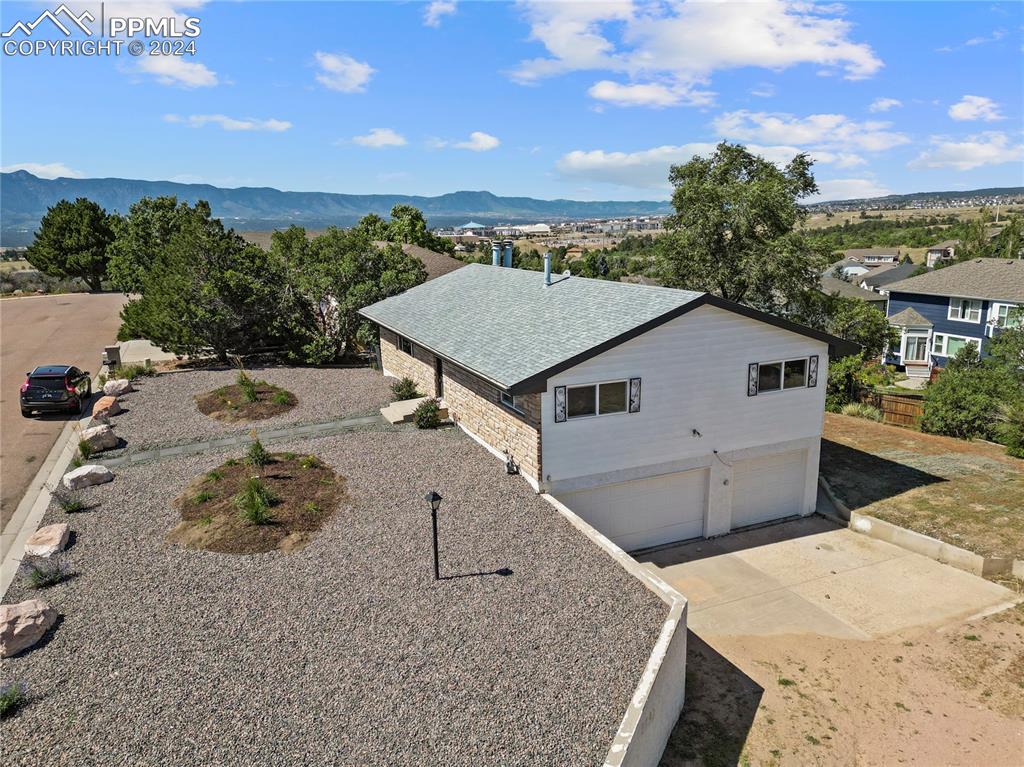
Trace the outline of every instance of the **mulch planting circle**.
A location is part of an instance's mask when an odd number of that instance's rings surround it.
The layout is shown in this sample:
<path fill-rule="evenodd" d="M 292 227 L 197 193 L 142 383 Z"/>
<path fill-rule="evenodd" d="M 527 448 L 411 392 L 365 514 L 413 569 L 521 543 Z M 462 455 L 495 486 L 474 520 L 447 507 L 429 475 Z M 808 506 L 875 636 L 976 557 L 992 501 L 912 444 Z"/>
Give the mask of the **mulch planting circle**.
<path fill-rule="evenodd" d="M 227 385 L 206 393 L 195 396 L 197 406 L 203 414 L 222 421 L 249 421 L 266 419 L 291 410 L 298 402 L 294 394 L 264 381 L 256 381 L 253 385 L 256 399 L 247 398 L 242 386 L 238 384 Z"/>
<path fill-rule="evenodd" d="M 168 533 L 167 540 L 184 546 L 222 553 L 241 554 L 261 553 L 279 549 L 290 552 L 305 545 L 333 514 L 345 497 L 345 480 L 314 456 L 289 453 L 272 454 L 268 465 L 257 467 L 233 459 L 193 481 L 173 502 L 173 506 L 181 512 L 182 521 Z M 238 502 L 246 485 L 256 477 L 271 499 L 267 511 L 269 519 L 265 524 L 256 524 L 245 517 Z"/>

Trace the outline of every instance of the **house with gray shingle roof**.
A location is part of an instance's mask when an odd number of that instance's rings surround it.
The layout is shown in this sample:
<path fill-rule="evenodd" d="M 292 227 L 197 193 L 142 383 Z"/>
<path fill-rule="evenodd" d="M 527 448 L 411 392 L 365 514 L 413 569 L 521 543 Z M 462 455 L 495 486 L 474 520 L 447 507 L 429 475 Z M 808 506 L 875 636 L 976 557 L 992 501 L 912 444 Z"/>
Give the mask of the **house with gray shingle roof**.
<path fill-rule="evenodd" d="M 719 534 L 772 519 L 809 514 L 815 510 L 817 470 L 828 359 L 854 352 L 857 347 L 827 334 L 705 293 L 472 264 L 363 309 L 360 314 L 379 327 L 381 365 L 385 375 L 411 378 L 423 394 L 441 399 L 452 420 L 541 492 L 552 494 L 625 549 L 633 550 L 685 539 Z"/>
<path fill-rule="evenodd" d="M 927 376 L 933 367 L 945 367 L 951 357 L 970 343 L 975 344 L 984 356 L 986 342 L 1006 327 L 1020 322 L 1016 311 L 1024 306 L 1024 260 L 1009 259 L 973 259 L 937 269 L 921 275 L 892 282 L 885 286 L 889 293 L 888 314 L 891 324 L 900 328 L 901 341 L 898 349 L 890 350 L 886 360 L 905 367 L 908 376 Z"/>

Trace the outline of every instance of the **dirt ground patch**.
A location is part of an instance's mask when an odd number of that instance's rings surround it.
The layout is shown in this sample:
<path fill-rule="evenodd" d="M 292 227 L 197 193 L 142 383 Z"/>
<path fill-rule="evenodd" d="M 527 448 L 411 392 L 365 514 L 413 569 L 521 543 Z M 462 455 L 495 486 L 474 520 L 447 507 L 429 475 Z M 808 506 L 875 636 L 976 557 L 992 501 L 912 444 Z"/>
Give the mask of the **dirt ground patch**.
<path fill-rule="evenodd" d="M 1024 461 L 1007 456 L 1002 447 L 979 441 L 968 442 L 835 414 L 826 414 L 821 454 L 821 472 L 847 507 L 985 555 L 1024 557 Z"/>
<path fill-rule="evenodd" d="M 168 533 L 168 540 L 182 545 L 221 553 L 250 554 L 280 549 L 289 553 L 305 545 L 335 511 L 345 495 L 345 481 L 313 455 L 298 456 L 292 453 L 272 454 L 270 463 L 259 469 L 232 459 L 194 481 L 173 503 L 181 511 L 182 521 Z M 236 500 L 253 477 L 259 479 L 270 495 L 269 522 L 256 524 L 244 518 Z"/>
<path fill-rule="evenodd" d="M 745 765 L 887 765 L 892 764 L 1017 766 L 1024 748 L 1024 607 L 1019 606 L 995 615 L 942 628 L 920 630 L 873 641 L 842 640 L 811 635 L 716 637 L 709 644 L 691 633 L 688 654 L 686 707 L 663 756 L 662 767 Z"/>
<path fill-rule="evenodd" d="M 202 413 L 218 420 L 229 422 L 263 420 L 291 410 L 297 403 L 297 399 L 292 393 L 263 381 L 250 382 L 252 395 L 248 398 L 245 388 L 238 383 L 221 387 L 205 394 L 196 395 L 196 403 Z"/>

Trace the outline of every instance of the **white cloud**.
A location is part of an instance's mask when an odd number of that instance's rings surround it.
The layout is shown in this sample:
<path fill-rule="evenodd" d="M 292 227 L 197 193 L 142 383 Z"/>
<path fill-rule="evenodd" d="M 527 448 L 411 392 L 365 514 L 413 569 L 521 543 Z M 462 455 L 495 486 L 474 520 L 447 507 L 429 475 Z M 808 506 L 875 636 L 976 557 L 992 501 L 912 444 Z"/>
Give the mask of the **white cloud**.
<path fill-rule="evenodd" d="M 684 94 L 674 103 L 705 104 L 709 97 L 706 91 L 696 91 L 697 86 L 706 85 L 714 71 L 745 67 L 762 67 L 776 71 L 805 62 L 843 70 L 848 80 L 869 77 L 884 66 L 868 45 L 849 40 L 852 25 L 841 17 L 841 9 L 835 6 L 817 6 L 798 0 L 771 0 L 755 3 L 680 2 L 657 4 L 616 0 L 600 3 L 523 0 L 522 5 L 531 28 L 531 38 L 544 45 L 549 56 L 522 61 L 512 75 L 518 82 L 531 83 L 543 78 L 574 71 L 607 71 L 626 75 L 632 83 L 648 81 L 661 85 L 647 88 L 647 99 L 637 95 L 636 85 L 619 86 L 619 105 L 669 106 L 668 92 Z M 603 79 L 598 93 L 609 93 L 611 82 Z M 700 95 L 697 99 L 684 97 L 694 91 Z"/>
<path fill-rule="evenodd" d="M 372 148 L 379 148 L 403 146 L 407 144 L 405 137 L 390 128 L 372 128 L 368 134 L 355 136 L 352 139 L 353 142 L 362 146 Z"/>
<path fill-rule="evenodd" d="M 807 202 L 813 202 L 880 197 L 892 194 L 891 190 L 873 179 L 867 178 L 847 178 L 842 179 L 818 180 L 819 193 L 809 198 Z"/>
<path fill-rule="evenodd" d="M 931 148 L 922 152 L 907 165 L 910 169 L 949 168 L 964 171 L 984 166 L 995 165 L 1013 162 L 1024 162 L 1024 144 L 1013 144 L 1008 136 L 1002 132 L 986 132 L 968 137 L 959 141 L 948 137 L 934 136 L 930 139 Z"/>
<path fill-rule="evenodd" d="M 760 83 L 755 88 L 751 89 L 750 94 L 756 97 L 763 98 L 769 98 L 774 96 L 776 92 L 775 86 L 771 83 Z"/>
<path fill-rule="evenodd" d="M 140 57 L 139 70 L 157 77 L 158 82 L 167 85 L 176 85 L 187 88 L 211 87 L 217 85 L 219 81 L 216 73 L 201 63 L 184 60 L 181 56 L 164 55 Z"/>
<path fill-rule="evenodd" d="M 453 0 L 434 0 L 428 6 L 424 13 L 424 25 L 436 28 L 440 26 L 442 18 L 447 15 L 453 15 L 457 9 L 457 3 Z"/>
<path fill-rule="evenodd" d="M 586 151 L 576 150 L 563 155 L 556 164 L 557 171 L 566 178 L 640 188 L 665 190 L 669 188 L 668 175 L 670 166 L 687 162 L 695 156 L 709 157 L 715 150 L 717 144 L 706 142 L 694 142 L 681 145 L 666 145 L 630 153 L 599 150 Z M 751 144 L 747 148 L 752 152 L 780 166 L 785 165 L 801 152 L 798 147 L 787 145 L 763 145 Z M 812 158 L 817 162 L 843 168 L 863 164 L 865 160 L 856 155 L 843 153 L 811 152 Z"/>
<path fill-rule="evenodd" d="M 964 95 L 960 101 L 950 106 L 948 113 L 953 120 L 962 121 L 996 121 L 1005 119 L 999 110 L 999 105 L 990 98 L 972 95 Z"/>
<path fill-rule="evenodd" d="M 881 151 L 897 146 L 909 143 L 910 139 L 904 134 L 888 130 L 890 123 L 877 121 L 856 122 L 841 114 L 816 114 L 801 118 L 789 114 L 756 112 L 739 110 L 721 115 L 713 121 L 714 129 L 724 137 L 745 141 L 758 141 L 768 143 L 784 142 L 830 149 Z"/>
<path fill-rule="evenodd" d="M 167 114 L 163 118 L 166 122 L 186 124 L 194 128 L 199 128 L 210 124 L 219 125 L 224 131 L 252 131 L 283 132 L 293 127 L 290 122 L 276 119 L 240 118 L 234 118 L 219 114 L 205 115 L 190 115 L 186 117 L 173 114 Z"/>
<path fill-rule="evenodd" d="M 21 170 L 26 171 L 40 178 L 47 179 L 53 179 L 62 177 L 71 178 L 80 178 L 85 177 L 83 173 L 70 167 L 63 163 L 58 162 L 46 163 L 30 163 L 20 163 L 4 166 L 0 168 L 0 172 L 9 173 Z"/>
<path fill-rule="evenodd" d="M 314 55 L 320 70 L 316 75 L 316 80 L 329 89 L 346 93 L 356 93 L 365 91 L 368 82 L 376 70 L 367 63 L 358 61 L 349 55 L 342 53 L 328 53 L 317 51 Z"/>
<path fill-rule="evenodd" d="M 479 152 L 488 151 L 497 148 L 500 144 L 499 139 L 489 134 L 479 131 L 473 131 L 470 135 L 469 141 L 456 142 L 451 145 L 456 148 Z"/>
<path fill-rule="evenodd" d="M 672 106 L 683 103 L 691 105 L 707 105 L 712 103 L 714 94 L 706 91 L 702 91 L 677 85 L 669 86 L 657 83 L 648 83 L 622 84 L 607 80 L 603 80 L 594 84 L 588 91 L 588 95 L 597 100 L 606 102 L 619 106 L 646 106 L 659 107 Z"/>
<path fill-rule="evenodd" d="M 881 97 L 874 100 L 869 107 L 869 111 L 874 113 L 881 112 L 886 112 L 894 108 L 902 107 L 902 102 L 897 99 L 885 97 Z"/>
<path fill-rule="evenodd" d="M 996 29 L 989 35 L 985 35 L 973 37 L 958 45 L 946 45 L 935 49 L 937 52 L 948 53 L 965 48 L 997 42 L 1005 37 L 1006 33 L 1006 29 Z"/>

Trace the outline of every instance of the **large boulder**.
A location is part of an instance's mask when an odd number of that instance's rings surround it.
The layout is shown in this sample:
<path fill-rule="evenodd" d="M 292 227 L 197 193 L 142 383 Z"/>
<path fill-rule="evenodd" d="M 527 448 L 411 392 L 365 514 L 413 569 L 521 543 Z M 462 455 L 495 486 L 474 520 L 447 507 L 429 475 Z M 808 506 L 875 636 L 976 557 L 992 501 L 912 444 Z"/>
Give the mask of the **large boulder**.
<path fill-rule="evenodd" d="M 103 396 L 94 404 L 93 411 L 93 418 L 102 421 L 109 420 L 109 417 L 116 415 L 121 412 L 121 408 L 119 404 L 116 396 Z"/>
<path fill-rule="evenodd" d="M 25 555 L 48 558 L 62 551 L 67 544 L 70 534 L 68 523 L 56 523 L 41 528 L 28 538 L 25 545 Z"/>
<path fill-rule="evenodd" d="M 95 451 L 100 451 L 110 449 L 116 447 L 118 443 L 118 439 L 109 425 L 101 425 L 85 429 L 81 434 L 81 441 L 86 442 Z"/>
<path fill-rule="evenodd" d="M 112 481 L 115 476 L 106 466 L 92 464 L 84 465 L 65 474 L 63 478 L 63 485 L 70 490 L 75 490 Z"/>
<path fill-rule="evenodd" d="M 114 379 L 108 381 L 104 384 L 103 391 L 105 395 L 119 396 L 134 390 L 129 379 Z"/>
<path fill-rule="evenodd" d="M 33 599 L 12 605 L 0 605 L 0 657 L 10 657 L 36 644 L 57 619 L 57 612 L 44 601 Z"/>

